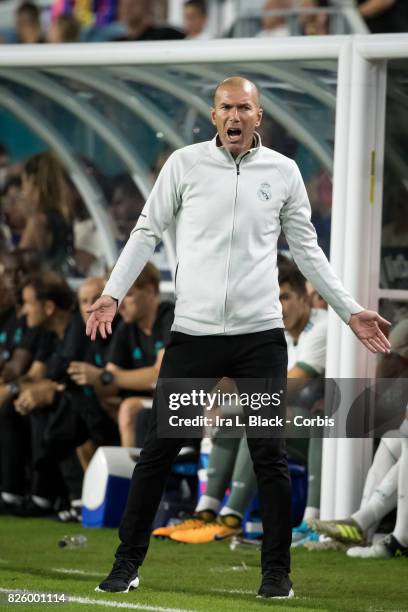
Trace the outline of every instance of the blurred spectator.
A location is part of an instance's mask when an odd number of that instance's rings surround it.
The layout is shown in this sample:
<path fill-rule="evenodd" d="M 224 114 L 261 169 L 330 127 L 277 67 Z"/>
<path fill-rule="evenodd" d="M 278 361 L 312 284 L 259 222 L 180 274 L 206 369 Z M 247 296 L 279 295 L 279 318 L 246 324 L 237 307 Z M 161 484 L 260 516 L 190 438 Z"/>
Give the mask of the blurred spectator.
<path fill-rule="evenodd" d="M 268 14 L 273 11 L 281 11 L 288 10 L 291 6 L 290 0 L 267 0 L 263 7 L 262 22 L 262 30 L 256 35 L 259 37 L 279 37 L 290 36 L 290 31 L 287 18 L 281 15 Z"/>
<path fill-rule="evenodd" d="M 381 242 L 382 247 L 408 247 L 408 193 L 406 188 L 402 183 L 393 187 L 387 195 L 385 199 L 386 209 L 385 213 L 389 221 L 383 226 Z"/>
<path fill-rule="evenodd" d="M 264 115 L 259 131 L 262 141 L 262 145 L 269 147 L 282 154 L 293 158 L 295 157 L 298 149 L 298 142 L 288 133 L 284 127 L 271 117 L 267 115 Z"/>
<path fill-rule="evenodd" d="M 116 225 L 116 239 L 119 247 L 122 248 L 126 242 L 140 215 L 145 203 L 145 201 L 137 187 L 133 181 L 129 176 L 125 175 L 123 177 L 119 177 L 114 188 L 111 203 L 111 213 Z"/>
<path fill-rule="evenodd" d="M 160 26 L 154 25 L 152 3 L 148 0 L 120 0 L 119 11 L 120 20 L 123 22 L 126 28 L 126 34 L 113 39 L 117 41 L 170 40 L 186 38 L 183 32 L 166 25 Z"/>
<path fill-rule="evenodd" d="M 4 237 L 7 241 L 9 250 L 16 246 L 19 242 L 26 223 L 26 217 L 21 189 L 21 178 L 16 176 L 8 179 L 4 187 L 1 198 L 1 218 L 4 225 Z"/>
<path fill-rule="evenodd" d="M 322 170 L 313 175 L 307 184 L 307 188 L 312 210 L 312 221 L 315 227 L 318 237 L 319 244 L 328 258 L 330 251 L 331 219 L 332 193 L 332 178 L 324 171 Z"/>
<path fill-rule="evenodd" d="M 56 157 L 52 153 L 48 152 L 34 156 L 26 162 L 23 172 L 23 194 L 26 200 L 27 222 L 18 246 L 19 249 L 29 249 L 41 253 L 48 267 L 62 269 L 72 251 L 73 242 L 71 220 L 71 211 L 67 186 L 62 168 Z"/>
<path fill-rule="evenodd" d="M 25 373 L 32 363 L 39 334 L 38 328 L 27 328 L 26 319 L 21 312 L 21 288 L 25 275 L 39 270 L 38 262 L 27 259 L 22 252 L 15 251 L 11 253 L 3 253 L 0 257 L 0 367 L 1 383 L 9 383 Z"/>
<path fill-rule="evenodd" d="M 207 11 L 207 5 L 205 0 L 188 0 L 184 3 L 183 14 L 183 27 L 188 39 L 196 39 L 203 40 L 211 38 L 209 31 L 206 29 L 208 20 Z"/>
<path fill-rule="evenodd" d="M 374 33 L 383 33 L 404 32 L 408 31 L 408 4 L 407 0 L 356 0 L 359 7 L 360 14 L 364 19 L 369 29 Z"/>
<path fill-rule="evenodd" d="M 74 255 L 76 267 L 79 273 L 84 276 L 95 276 L 104 275 L 107 271 L 107 265 L 104 246 L 95 223 L 94 218 L 87 217 L 80 220 L 75 220 L 74 225 Z"/>
<path fill-rule="evenodd" d="M 51 24 L 48 34 L 48 42 L 53 43 L 62 43 L 79 42 L 80 38 L 80 23 L 73 14 L 61 14 Z"/>
<path fill-rule="evenodd" d="M 7 180 L 8 172 L 9 160 L 7 148 L 2 144 L 0 142 L 0 191 L 4 186 Z"/>
<path fill-rule="evenodd" d="M 59 17 L 63 15 L 73 15 L 81 26 L 102 26 L 107 25 L 117 20 L 117 14 L 118 0 L 54 0 L 52 7 L 51 14 L 53 23 Z"/>
<path fill-rule="evenodd" d="M 16 13 L 15 26 L 18 42 L 26 44 L 41 43 L 45 42 L 42 30 L 40 15 L 40 10 L 35 3 L 27 1 L 22 3 L 17 9 Z"/>
<path fill-rule="evenodd" d="M 303 35 L 327 35 L 329 32 L 329 24 L 328 15 L 320 12 L 312 13 L 309 12 L 299 16 L 299 21 Z M 300 8 L 305 9 L 322 8 L 328 6 L 327 0 L 300 0 Z"/>

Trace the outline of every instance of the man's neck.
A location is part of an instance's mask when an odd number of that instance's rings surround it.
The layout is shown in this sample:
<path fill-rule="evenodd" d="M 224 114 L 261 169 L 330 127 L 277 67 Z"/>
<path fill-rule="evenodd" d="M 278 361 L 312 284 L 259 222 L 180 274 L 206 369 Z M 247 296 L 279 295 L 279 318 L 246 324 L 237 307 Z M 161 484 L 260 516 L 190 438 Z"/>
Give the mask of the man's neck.
<path fill-rule="evenodd" d="M 137 321 L 138 327 L 142 330 L 144 334 L 148 336 L 152 335 L 153 327 L 157 316 L 157 312 L 159 304 L 158 301 L 149 311 L 144 317 Z"/>
<path fill-rule="evenodd" d="M 236 157 L 242 156 L 246 153 L 252 149 L 257 147 L 258 145 L 259 139 L 260 138 L 255 135 L 254 135 L 251 143 L 248 147 L 241 151 L 236 153 L 231 151 L 230 152 L 230 153 L 234 160 L 238 158 Z M 225 146 L 222 143 L 220 138 L 218 134 L 217 133 L 216 140 L 216 145 L 217 147 L 221 147 Z"/>
<path fill-rule="evenodd" d="M 304 330 L 310 318 L 311 313 L 311 309 L 310 307 L 306 307 L 303 314 L 300 318 L 297 324 L 290 332 L 290 333 L 296 344 L 301 334 Z"/>
<path fill-rule="evenodd" d="M 59 312 L 53 319 L 50 323 L 49 328 L 52 331 L 56 333 L 58 337 L 62 340 L 64 336 L 67 326 L 71 317 L 71 312 Z"/>

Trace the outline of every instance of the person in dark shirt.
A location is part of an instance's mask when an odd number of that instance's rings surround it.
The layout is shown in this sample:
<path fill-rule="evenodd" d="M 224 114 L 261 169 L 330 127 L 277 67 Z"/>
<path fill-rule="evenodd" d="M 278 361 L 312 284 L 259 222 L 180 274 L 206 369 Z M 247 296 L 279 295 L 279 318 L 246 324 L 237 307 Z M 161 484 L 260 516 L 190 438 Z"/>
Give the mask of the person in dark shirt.
<path fill-rule="evenodd" d="M 149 262 L 131 288 L 120 307 L 123 322 L 118 326 L 109 355 L 109 362 L 106 367 L 107 372 L 113 376 L 113 383 L 126 392 L 127 396 L 120 405 L 118 419 L 122 446 L 134 446 L 136 435 L 136 421 L 143 408 L 150 407 L 153 389 L 156 383 L 164 350 L 170 339 L 170 331 L 174 316 L 174 305 L 168 302 L 160 302 L 159 286 L 160 274 L 156 267 Z"/>
<path fill-rule="evenodd" d="M 86 310 L 101 291 L 104 285 L 104 278 L 89 278 L 82 283 L 78 292 L 79 311 L 72 319 L 64 339 L 64 343 L 53 364 L 53 370 L 48 372 L 51 379 L 63 382 L 64 388 L 59 402 L 50 418 L 45 431 L 41 457 L 37 464 L 46 465 L 48 461 L 59 462 L 69 456 L 75 449 L 84 471 L 97 447 L 102 444 L 107 445 L 117 444 L 119 439 L 116 421 L 110 410 L 111 406 L 106 403 L 106 395 L 111 396 L 116 393 L 116 387 L 110 388 L 101 377 L 106 360 L 106 355 L 109 348 L 109 341 L 100 341 L 94 344 L 85 337 L 85 343 L 80 335 L 83 331 L 87 317 Z M 119 401 L 117 397 L 116 406 L 116 414 Z"/>
<path fill-rule="evenodd" d="M 3 377 L 3 371 L 5 366 L 10 359 L 14 348 L 21 343 L 25 321 L 19 317 L 15 305 L 15 301 L 16 297 L 14 288 L 10 286 L 5 275 L 1 274 L 0 277 L 0 376 Z"/>
<path fill-rule="evenodd" d="M 41 330 L 37 327 L 28 327 L 25 315 L 21 313 L 21 301 L 19 287 L 21 280 L 21 276 L 26 270 L 24 263 L 17 252 L 3 254 L 0 258 L 0 383 L 8 383 L 25 374 L 31 366 Z"/>
<path fill-rule="evenodd" d="M 133 41 L 174 40 L 186 38 L 184 33 L 174 28 L 167 26 L 158 26 L 154 25 L 152 11 L 152 3 L 148 0 L 121 0 L 119 12 L 121 21 L 125 24 L 126 34 L 120 37 L 113 39 L 117 41 Z"/>
<path fill-rule="evenodd" d="M 60 484 L 61 476 L 57 465 L 50 464 L 40 473 L 34 468 L 36 457 L 40 451 L 43 436 L 50 413 L 50 407 L 54 402 L 59 389 L 58 382 L 48 379 L 55 355 L 60 347 L 70 318 L 74 300 L 74 295 L 62 277 L 53 271 L 33 275 L 27 279 L 23 287 L 23 310 L 29 327 L 42 326 L 44 330 L 31 366 L 26 375 L 13 383 L 0 387 L 0 425 L 1 481 L 2 491 L 0 503 L 0 513 L 13 512 L 26 515 L 41 515 L 49 512 L 52 500 Z M 27 504 L 23 504 L 23 497 L 26 491 L 26 473 L 27 465 L 31 468 L 30 495 Z"/>
<path fill-rule="evenodd" d="M 357 0 L 359 10 L 368 27 L 372 33 L 391 33 L 404 32 L 408 31 L 408 5 L 407 0 Z"/>

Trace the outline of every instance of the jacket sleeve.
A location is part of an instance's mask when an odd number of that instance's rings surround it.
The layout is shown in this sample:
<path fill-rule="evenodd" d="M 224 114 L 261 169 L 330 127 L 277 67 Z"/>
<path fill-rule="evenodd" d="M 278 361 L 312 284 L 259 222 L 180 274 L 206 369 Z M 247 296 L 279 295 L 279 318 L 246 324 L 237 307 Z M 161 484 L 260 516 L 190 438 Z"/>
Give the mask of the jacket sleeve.
<path fill-rule="evenodd" d="M 148 261 L 152 256 L 157 245 L 161 240 L 164 232 L 173 219 L 181 202 L 178 190 L 178 168 L 174 152 L 164 165 L 159 175 L 136 224 L 112 271 L 109 279 L 102 294 L 116 298 L 120 303 Z"/>
<path fill-rule="evenodd" d="M 281 210 L 281 224 L 291 252 L 297 265 L 306 278 L 310 281 L 315 289 L 328 303 L 332 307 L 345 323 L 348 323 L 351 315 L 364 310 L 345 289 L 329 263 L 322 250 L 318 245 L 316 232 L 311 220 L 311 209 L 306 190 L 298 167 L 294 161 L 291 174 L 288 181 L 288 197 Z"/>

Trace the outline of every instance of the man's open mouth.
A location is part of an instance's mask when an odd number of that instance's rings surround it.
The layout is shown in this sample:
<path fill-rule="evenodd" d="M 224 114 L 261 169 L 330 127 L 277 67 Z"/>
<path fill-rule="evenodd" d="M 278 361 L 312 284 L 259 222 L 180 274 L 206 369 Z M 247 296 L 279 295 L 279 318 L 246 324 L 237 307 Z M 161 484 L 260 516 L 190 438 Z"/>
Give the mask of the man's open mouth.
<path fill-rule="evenodd" d="M 242 130 L 239 128 L 230 128 L 228 129 L 227 130 L 227 135 L 230 142 L 234 142 L 240 139 L 242 134 Z"/>

